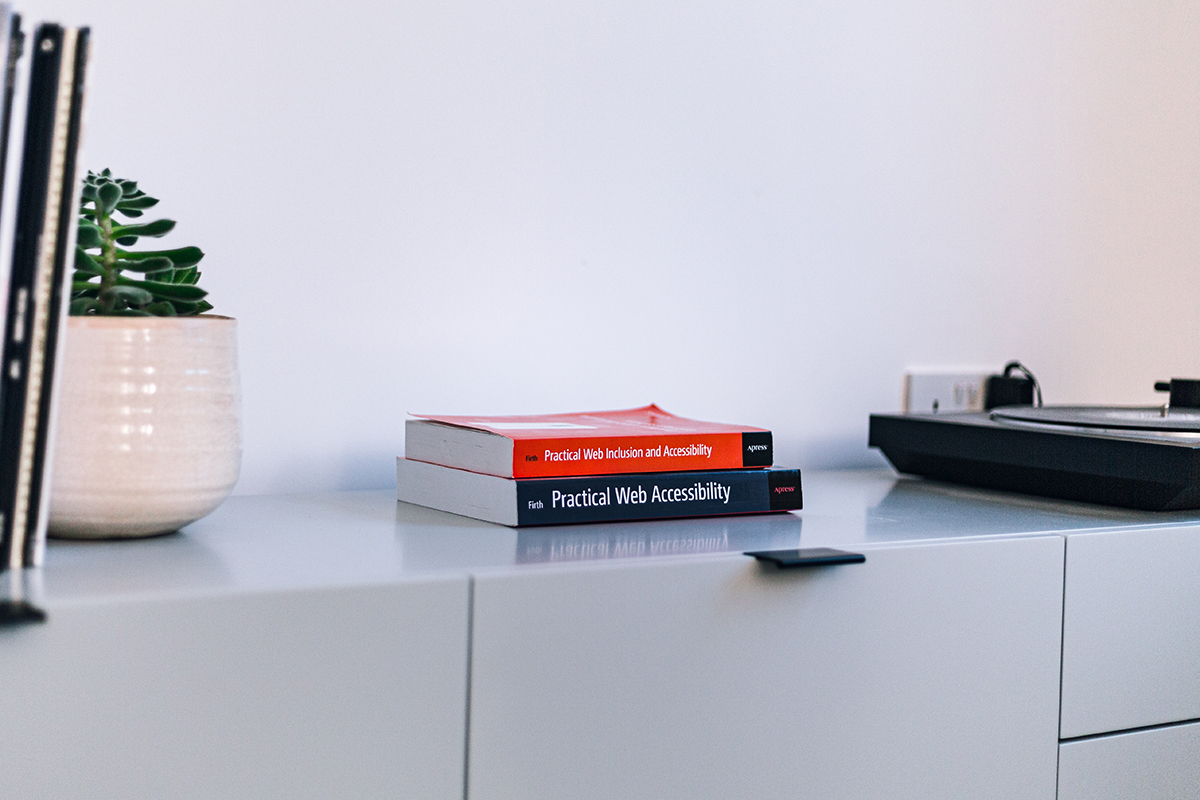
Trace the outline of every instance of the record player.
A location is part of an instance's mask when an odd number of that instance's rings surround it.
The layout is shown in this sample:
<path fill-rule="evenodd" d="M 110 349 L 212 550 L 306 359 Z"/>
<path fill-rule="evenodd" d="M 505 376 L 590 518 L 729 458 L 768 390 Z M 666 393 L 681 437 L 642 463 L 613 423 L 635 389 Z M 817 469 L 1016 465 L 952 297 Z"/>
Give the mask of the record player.
<path fill-rule="evenodd" d="M 980 412 L 871 415 L 868 445 L 879 448 L 898 471 L 943 481 L 1127 508 L 1158 511 L 1200 509 L 1200 380 L 1176 379 L 1155 384 L 1155 390 L 1169 392 L 1169 402 L 1159 407 L 1045 406 L 1038 404 L 1003 405 Z"/>

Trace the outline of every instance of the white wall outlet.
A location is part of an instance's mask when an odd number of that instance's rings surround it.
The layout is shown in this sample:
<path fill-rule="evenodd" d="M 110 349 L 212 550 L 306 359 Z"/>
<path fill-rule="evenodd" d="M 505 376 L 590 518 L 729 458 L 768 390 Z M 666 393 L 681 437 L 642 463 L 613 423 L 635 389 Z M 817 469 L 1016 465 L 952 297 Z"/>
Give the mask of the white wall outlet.
<path fill-rule="evenodd" d="M 984 369 L 971 369 L 911 368 L 905 373 L 903 386 L 902 413 L 935 413 L 977 411 L 984 411 L 984 385 L 991 371 Z"/>

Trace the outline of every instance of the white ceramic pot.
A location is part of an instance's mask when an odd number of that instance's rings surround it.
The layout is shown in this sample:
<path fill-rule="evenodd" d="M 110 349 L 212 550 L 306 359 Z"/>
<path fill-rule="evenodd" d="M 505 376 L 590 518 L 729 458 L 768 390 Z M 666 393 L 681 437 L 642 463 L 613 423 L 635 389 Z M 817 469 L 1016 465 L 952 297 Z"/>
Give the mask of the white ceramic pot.
<path fill-rule="evenodd" d="M 140 537 L 173 531 L 211 512 L 231 493 L 239 474 L 241 450 L 239 411 L 240 402 L 235 319 L 205 314 L 193 317 L 68 317 L 51 480 L 49 535 L 70 538 Z"/>

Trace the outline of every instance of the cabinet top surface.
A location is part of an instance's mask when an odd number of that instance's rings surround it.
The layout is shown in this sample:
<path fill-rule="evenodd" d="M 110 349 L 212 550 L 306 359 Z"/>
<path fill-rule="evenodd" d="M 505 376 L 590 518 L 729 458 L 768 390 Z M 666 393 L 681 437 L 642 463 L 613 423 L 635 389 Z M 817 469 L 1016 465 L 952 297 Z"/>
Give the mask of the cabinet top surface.
<path fill-rule="evenodd" d="M 397 502 L 394 491 L 232 497 L 210 516 L 174 534 L 147 540 L 124 542 L 49 542 L 45 567 L 27 575 L 47 604 L 317 588 L 385 583 L 487 571 L 529 569 L 545 563 L 624 561 L 802 547 L 863 547 L 987 536 L 1082 532 L 1125 527 L 1200 524 L 1200 512 L 1137 512 L 949 486 L 880 471 L 804 473 L 803 479 L 805 511 L 771 515 L 513 529 Z"/>

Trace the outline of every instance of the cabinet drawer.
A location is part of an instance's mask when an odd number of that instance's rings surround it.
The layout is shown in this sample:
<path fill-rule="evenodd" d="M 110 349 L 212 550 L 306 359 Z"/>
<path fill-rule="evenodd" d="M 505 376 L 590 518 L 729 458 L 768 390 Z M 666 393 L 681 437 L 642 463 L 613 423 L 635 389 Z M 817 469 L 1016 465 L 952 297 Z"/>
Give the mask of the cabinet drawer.
<path fill-rule="evenodd" d="M 461 798 L 464 761 L 468 579 L 464 576 L 384 586 L 50 607 L 46 624 L 0 631 L 0 733 L 0 798 Z"/>
<path fill-rule="evenodd" d="M 1068 535 L 1063 629 L 1062 739 L 1200 718 L 1200 527 L 1172 527 Z"/>
<path fill-rule="evenodd" d="M 474 800 L 501 798 L 846 798 L 1054 798 L 1056 771 L 1063 538 L 1044 537 L 867 549 L 865 564 L 775 572 L 743 557 L 565 568 L 558 567 L 475 577 L 468 794 Z"/>
<path fill-rule="evenodd" d="M 1179 725 L 1063 743 L 1060 748 L 1059 800 L 1200 800 L 1200 723 Z"/>

